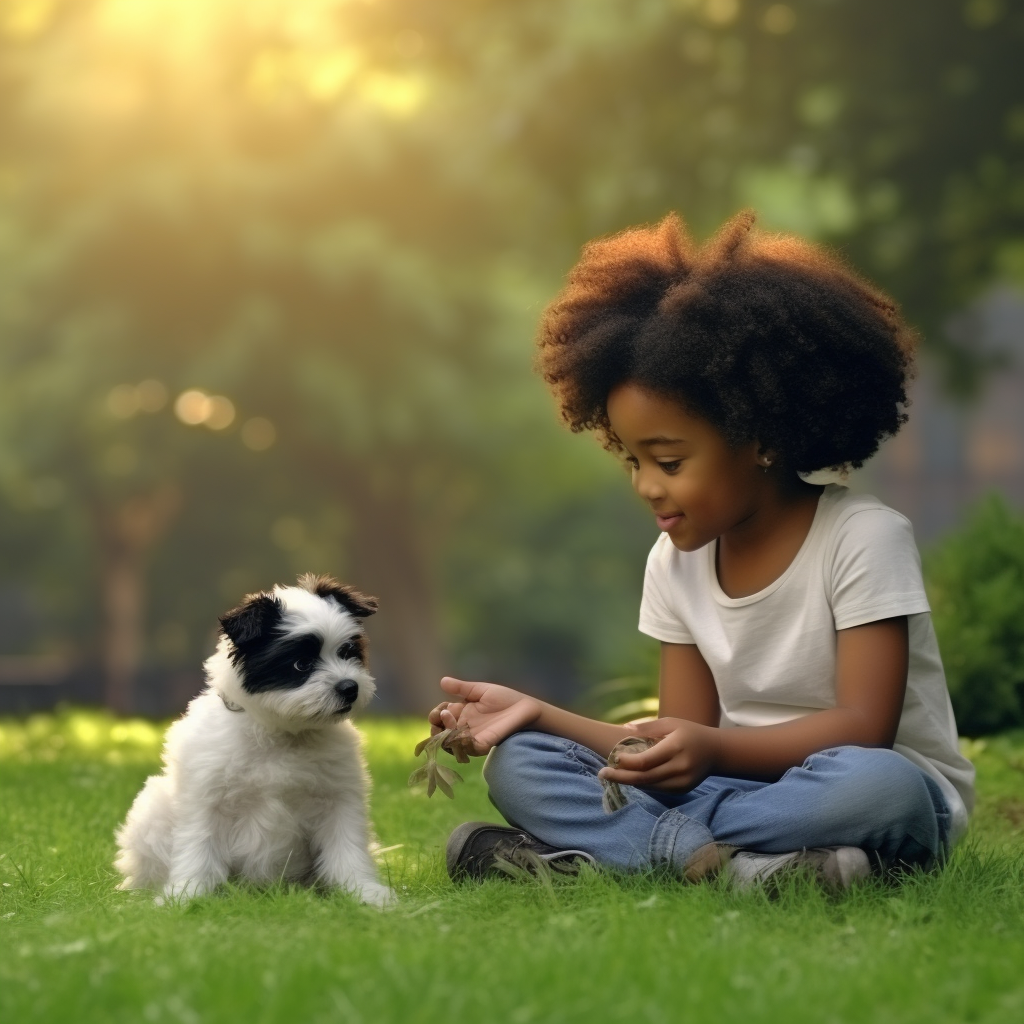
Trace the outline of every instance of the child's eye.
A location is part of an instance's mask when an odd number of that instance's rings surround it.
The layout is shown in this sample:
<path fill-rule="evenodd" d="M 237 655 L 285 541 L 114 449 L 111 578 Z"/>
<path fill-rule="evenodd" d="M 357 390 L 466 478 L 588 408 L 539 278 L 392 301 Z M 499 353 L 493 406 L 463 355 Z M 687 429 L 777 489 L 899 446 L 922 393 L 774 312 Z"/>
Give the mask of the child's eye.
<path fill-rule="evenodd" d="M 659 467 L 665 472 L 670 474 L 676 472 L 681 464 L 682 459 L 664 462 L 660 460 L 658 463 Z"/>

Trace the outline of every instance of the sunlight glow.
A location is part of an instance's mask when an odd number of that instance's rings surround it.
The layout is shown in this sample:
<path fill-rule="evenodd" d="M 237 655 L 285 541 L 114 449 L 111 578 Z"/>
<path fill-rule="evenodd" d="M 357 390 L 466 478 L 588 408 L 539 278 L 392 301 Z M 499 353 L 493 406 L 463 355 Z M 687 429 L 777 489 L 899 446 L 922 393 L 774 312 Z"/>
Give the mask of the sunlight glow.
<path fill-rule="evenodd" d="M 287 112 L 304 104 L 329 105 L 350 102 L 373 109 L 387 118 L 407 118 L 419 112 L 427 95 L 426 79 L 419 73 L 376 65 L 354 35 L 353 0 L 100 0 L 88 10 L 74 45 L 62 55 L 62 74 L 40 84 L 40 104 L 57 116 L 86 128 L 108 123 L 114 130 L 152 124 L 151 118 L 166 119 L 174 134 L 205 146 L 239 103 L 273 106 Z M 53 15 L 53 0 L 9 0 L 0 7 L 0 32 L 24 39 L 44 32 Z M 409 29 L 396 35 L 395 50 L 406 61 L 423 51 L 424 39 Z M 714 4 L 735 4 L 738 0 L 708 0 Z"/>
<path fill-rule="evenodd" d="M 9 0 L 0 14 L 0 32 L 15 40 L 27 40 L 33 38 L 42 32 L 50 23 L 54 5 L 53 0 Z"/>
<path fill-rule="evenodd" d="M 392 116 L 407 117 L 415 113 L 422 104 L 425 94 L 425 84 L 415 76 L 377 73 L 367 77 L 362 86 L 361 93 L 364 98 Z"/>

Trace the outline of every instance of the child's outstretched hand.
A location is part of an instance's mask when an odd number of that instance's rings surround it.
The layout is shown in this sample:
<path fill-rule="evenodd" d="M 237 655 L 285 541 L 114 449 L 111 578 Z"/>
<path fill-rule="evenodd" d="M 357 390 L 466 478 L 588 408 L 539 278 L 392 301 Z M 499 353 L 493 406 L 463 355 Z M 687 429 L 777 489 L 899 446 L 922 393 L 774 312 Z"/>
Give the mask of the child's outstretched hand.
<path fill-rule="evenodd" d="M 484 682 L 468 682 L 445 676 L 441 681 L 441 687 L 456 699 L 440 704 L 431 711 L 428 717 L 433 734 L 445 729 L 459 729 L 457 738 L 453 741 L 461 751 L 469 755 L 482 756 L 508 736 L 532 724 L 540 715 L 543 705 L 536 699 L 507 687 Z"/>
<path fill-rule="evenodd" d="M 663 718 L 653 721 L 632 724 L 625 726 L 632 734 L 654 740 L 655 745 L 639 753 L 623 753 L 618 758 L 618 768 L 602 768 L 598 777 L 631 786 L 677 791 L 687 791 L 695 787 L 713 772 L 718 750 L 718 729 L 675 718 Z"/>

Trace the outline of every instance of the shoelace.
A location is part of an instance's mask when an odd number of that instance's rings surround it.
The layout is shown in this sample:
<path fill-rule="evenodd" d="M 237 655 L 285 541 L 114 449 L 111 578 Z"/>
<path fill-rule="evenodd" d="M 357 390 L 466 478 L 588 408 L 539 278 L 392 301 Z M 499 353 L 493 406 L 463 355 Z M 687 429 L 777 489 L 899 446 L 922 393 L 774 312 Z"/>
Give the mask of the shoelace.
<path fill-rule="evenodd" d="M 549 885 L 556 874 L 571 875 L 576 873 L 570 857 L 564 864 L 559 857 L 549 861 L 538 854 L 527 845 L 527 841 L 524 837 L 517 842 L 509 841 L 497 845 L 494 854 L 494 867 L 517 880 L 539 880 L 542 884 Z"/>

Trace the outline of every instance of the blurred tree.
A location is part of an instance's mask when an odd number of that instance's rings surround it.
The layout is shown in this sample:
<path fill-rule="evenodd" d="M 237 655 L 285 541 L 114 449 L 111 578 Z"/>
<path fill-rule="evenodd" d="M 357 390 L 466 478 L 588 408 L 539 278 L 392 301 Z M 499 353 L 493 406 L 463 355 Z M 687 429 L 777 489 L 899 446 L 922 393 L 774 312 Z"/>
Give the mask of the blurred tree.
<path fill-rule="evenodd" d="M 462 55 L 473 64 L 473 81 L 485 81 L 495 137 L 506 160 L 527 164 L 534 183 L 526 190 L 534 216 L 527 229 L 537 236 L 579 244 L 587 238 L 679 209 L 700 232 L 709 230 L 742 203 L 757 207 L 763 224 L 840 243 L 855 264 L 896 294 L 958 371 L 971 366 L 970 353 L 954 353 L 940 328 L 945 316 L 1001 275 L 1024 281 L 1024 87 L 1018 65 L 1024 38 L 1024 8 L 1018 3 L 990 0 L 797 0 L 784 4 L 741 0 L 671 0 L 634 3 L 565 1 L 489 5 L 490 37 Z M 569 257 L 560 247 L 546 247 L 561 268 Z"/>
<path fill-rule="evenodd" d="M 743 202 L 761 209 L 763 223 L 831 240 L 898 296 L 941 348 L 940 319 L 997 275 L 1020 272 L 1024 242 L 1022 95 L 1016 67 L 1024 21 L 1019 5 L 992 0 L 794 0 L 786 4 L 733 0 L 291 0 L 0 0 L 0 473 L 14 509 L 46 511 L 53 530 L 21 529 L 37 554 L 18 563 L 56 588 L 55 550 L 68 550 L 80 593 L 102 592 L 104 653 L 112 699 L 123 703 L 144 639 L 171 659 L 196 657 L 222 604 L 299 568 L 335 569 L 384 599 L 379 628 L 407 707 L 423 706 L 444 663 L 441 618 L 469 668 L 598 677 L 632 630 L 645 542 L 639 512 L 623 503 L 611 461 L 557 436 L 541 385 L 528 379 L 529 336 L 538 310 L 585 239 L 678 208 L 703 233 Z M 201 417 L 172 413 L 172 402 L 192 387 Z M 79 554 L 87 531 L 96 539 L 98 562 L 91 573 Z M 80 598 L 79 641 L 87 646 L 93 618 Z M 146 568 L 160 578 L 143 621 Z"/>
<path fill-rule="evenodd" d="M 27 268 L 5 328 L 5 387 L 11 398 L 7 443 L 22 477 L 50 473 L 93 522 L 107 623 L 103 651 L 110 703 L 124 708 L 141 646 L 142 579 L 147 555 L 166 530 L 181 499 L 212 502 L 229 523 L 241 514 L 249 486 L 234 494 L 186 486 L 201 460 L 200 442 L 167 415 L 147 417 L 136 395 L 141 386 L 183 393 L 174 410 L 186 424 L 232 430 L 233 411 L 218 426 L 203 409 L 211 396 L 194 392 L 195 415 L 181 404 L 190 385 L 231 395 L 212 399 L 269 423 L 288 454 L 277 481 L 301 507 L 307 495 L 346 507 L 352 518 L 352 575 L 384 599 L 388 652 L 411 707 L 442 672 L 429 541 L 447 514 L 441 480 L 456 494 L 460 459 L 471 447 L 495 358 L 475 342 L 485 308 L 464 275 L 467 252 L 451 265 L 443 257 L 475 223 L 470 197 L 439 182 L 433 154 L 398 126 L 419 104 L 417 78 L 370 69 L 350 92 L 338 94 L 361 66 L 337 20 L 341 4 L 310 5 L 296 18 L 285 4 L 270 4 L 252 17 L 247 4 L 221 5 L 84 3 L 48 4 L 30 28 L 21 22 L 4 64 L 11 97 L 5 111 L 15 142 L 6 152 L 21 236 L 15 257 Z M 218 557 L 202 536 L 190 538 L 203 558 Z"/>

